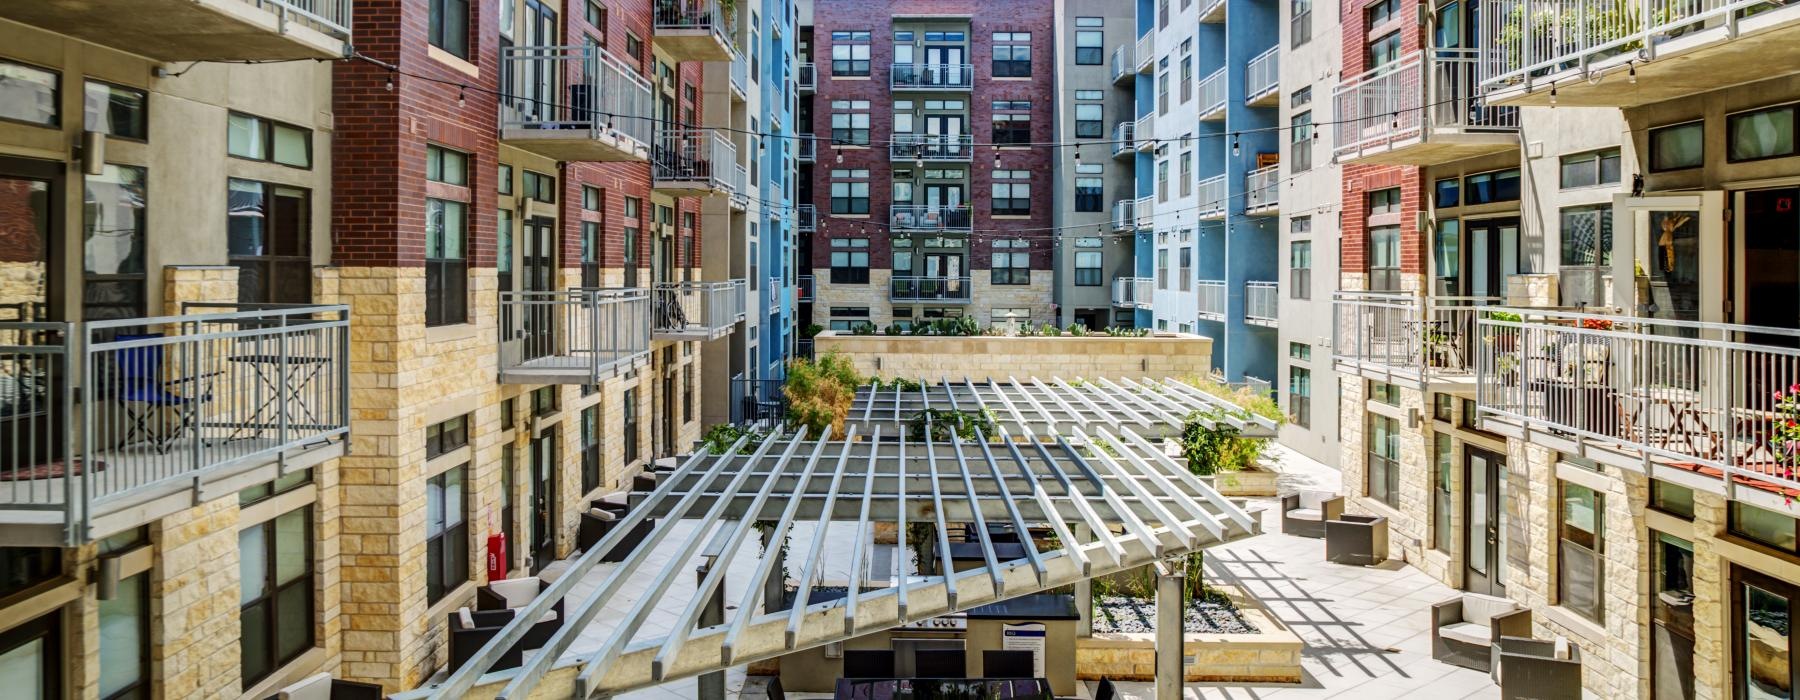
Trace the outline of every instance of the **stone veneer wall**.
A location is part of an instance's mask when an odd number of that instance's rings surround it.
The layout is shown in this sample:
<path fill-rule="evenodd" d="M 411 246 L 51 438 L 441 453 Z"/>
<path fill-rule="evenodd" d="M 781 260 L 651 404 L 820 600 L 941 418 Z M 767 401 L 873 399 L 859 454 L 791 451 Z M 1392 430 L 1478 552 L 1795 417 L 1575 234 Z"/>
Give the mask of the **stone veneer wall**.
<path fill-rule="evenodd" d="M 832 352 L 842 353 L 865 376 L 922 378 L 933 381 L 940 378 L 1005 381 L 1008 377 L 1072 378 L 1171 377 L 1208 374 L 1213 340 L 1202 336 L 1168 333 L 1138 338 L 1118 338 L 1105 336 L 1021 337 L 993 336 L 953 337 L 913 336 L 858 336 L 828 331 L 814 338 L 817 356 Z"/>

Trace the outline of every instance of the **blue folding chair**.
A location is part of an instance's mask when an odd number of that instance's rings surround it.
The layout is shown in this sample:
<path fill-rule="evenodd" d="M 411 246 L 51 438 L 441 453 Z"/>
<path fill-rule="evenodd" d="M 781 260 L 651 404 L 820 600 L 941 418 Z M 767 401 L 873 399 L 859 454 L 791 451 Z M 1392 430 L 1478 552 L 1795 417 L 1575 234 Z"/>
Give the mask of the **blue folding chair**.
<path fill-rule="evenodd" d="M 191 382 L 187 380 L 168 381 L 163 378 L 163 345 L 144 345 L 121 348 L 111 353 L 115 373 L 111 378 L 111 396 L 126 406 L 129 425 L 121 445 L 143 442 L 155 444 L 159 453 L 165 453 L 172 442 L 197 423 L 195 414 L 188 406 L 205 400 L 206 396 L 188 396 L 170 391 L 170 385 Z M 168 409 L 182 409 L 180 421 L 172 435 L 156 430 L 155 420 L 159 412 Z M 114 337 L 115 342 L 161 338 L 163 334 L 119 334 Z"/>

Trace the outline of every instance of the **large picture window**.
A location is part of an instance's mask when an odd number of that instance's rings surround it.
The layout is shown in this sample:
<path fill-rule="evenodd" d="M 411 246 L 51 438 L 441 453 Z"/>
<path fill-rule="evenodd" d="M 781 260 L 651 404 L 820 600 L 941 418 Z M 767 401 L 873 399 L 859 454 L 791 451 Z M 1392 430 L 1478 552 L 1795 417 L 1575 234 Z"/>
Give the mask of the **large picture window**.
<path fill-rule="evenodd" d="M 1568 481 L 1559 481 L 1561 510 L 1559 529 L 1558 599 L 1561 606 L 1576 612 L 1596 622 L 1603 622 L 1604 544 L 1604 495 L 1588 487 Z"/>
<path fill-rule="evenodd" d="M 1399 487 L 1400 427 L 1394 418 L 1371 413 L 1369 420 L 1367 466 L 1367 495 L 1391 507 L 1399 508 Z"/>
<path fill-rule="evenodd" d="M 865 77 L 870 75 L 870 43 L 871 33 L 867 31 L 833 31 L 831 35 L 831 71 L 833 77 Z"/>
<path fill-rule="evenodd" d="M 1795 155 L 1796 151 L 1796 129 L 1800 124 L 1796 119 L 1796 106 L 1792 104 L 1729 115 L 1727 119 L 1727 157 L 1729 162 L 1741 162 Z"/>
<path fill-rule="evenodd" d="M 228 243 L 230 261 L 239 271 L 238 300 L 242 302 L 282 303 L 306 303 L 311 301 L 311 208 L 310 191 L 301 188 L 232 178 L 229 182 Z"/>
<path fill-rule="evenodd" d="M 271 520 L 239 530 L 240 618 L 240 656 L 243 687 L 249 688 L 314 645 L 313 572 L 311 506 L 283 513 Z"/>
<path fill-rule="evenodd" d="M 435 603 L 452 590 L 469 580 L 469 535 L 467 519 L 466 489 L 467 465 L 462 465 L 450 469 L 428 479 L 426 495 L 427 591 L 428 602 Z"/>
<path fill-rule="evenodd" d="M 83 301 L 84 317 L 90 320 L 138 318 L 146 315 L 146 279 L 145 238 L 147 213 L 146 170 L 139 168 L 107 164 L 100 175 L 86 177 L 84 194 Z"/>

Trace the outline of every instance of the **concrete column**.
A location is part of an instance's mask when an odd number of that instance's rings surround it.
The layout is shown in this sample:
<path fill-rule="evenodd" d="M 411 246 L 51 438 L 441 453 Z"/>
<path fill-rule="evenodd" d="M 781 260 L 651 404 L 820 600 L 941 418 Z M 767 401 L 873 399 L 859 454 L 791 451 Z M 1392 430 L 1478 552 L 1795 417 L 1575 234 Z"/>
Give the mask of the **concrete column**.
<path fill-rule="evenodd" d="M 1184 614 L 1182 597 L 1185 586 L 1185 566 L 1157 563 L 1158 575 L 1156 596 L 1155 685 L 1157 699 L 1176 700 L 1182 697 L 1183 684 L 1185 676 L 1183 640 Z"/>
<path fill-rule="evenodd" d="M 700 675 L 697 680 L 696 700 L 726 700 L 726 679 L 724 671 L 716 671 Z M 724 592 L 725 585 L 715 587 L 697 621 L 697 627 L 703 628 L 723 624 L 725 607 Z M 704 558 L 702 564 L 696 568 L 696 584 L 703 582 L 716 560 L 710 556 Z"/>

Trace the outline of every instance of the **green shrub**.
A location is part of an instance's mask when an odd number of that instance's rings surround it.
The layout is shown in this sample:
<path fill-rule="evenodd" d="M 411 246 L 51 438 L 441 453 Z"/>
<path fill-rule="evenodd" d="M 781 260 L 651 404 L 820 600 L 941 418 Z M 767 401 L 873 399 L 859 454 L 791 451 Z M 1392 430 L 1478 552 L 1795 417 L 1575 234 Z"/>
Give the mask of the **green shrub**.
<path fill-rule="evenodd" d="M 799 360 L 791 361 L 788 366 L 788 375 L 783 390 L 788 401 L 787 418 L 791 424 L 808 427 L 809 434 L 821 437 L 844 437 L 843 425 L 853 402 L 856 388 L 864 382 L 850 361 L 834 349 L 815 361 Z"/>
<path fill-rule="evenodd" d="M 723 454 L 741 438 L 746 436 L 750 437 L 749 444 L 759 443 L 767 437 L 766 433 L 748 429 L 729 423 L 722 423 L 711 426 L 703 435 L 702 442 L 710 454 Z"/>

